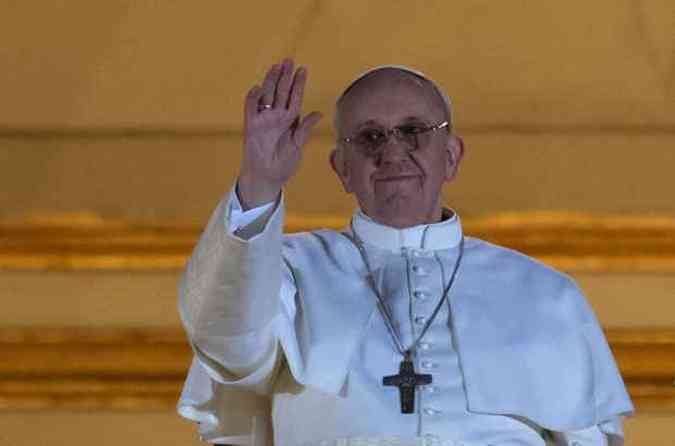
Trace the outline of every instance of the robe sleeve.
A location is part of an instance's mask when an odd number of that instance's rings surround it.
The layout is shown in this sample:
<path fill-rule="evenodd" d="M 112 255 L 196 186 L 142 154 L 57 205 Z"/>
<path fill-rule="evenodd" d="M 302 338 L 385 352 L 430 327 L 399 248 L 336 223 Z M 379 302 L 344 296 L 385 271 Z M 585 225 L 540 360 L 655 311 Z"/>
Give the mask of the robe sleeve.
<path fill-rule="evenodd" d="M 200 434 L 203 440 L 236 444 L 264 445 L 269 433 L 269 394 L 282 360 L 282 354 L 277 334 L 277 326 L 282 319 L 281 295 L 292 298 L 296 292 L 291 274 L 284 274 L 285 264 L 282 260 L 281 249 L 284 207 L 282 193 L 274 203 L 242 227 L 231 222 L 231 212 L 238 204 L 235 187 L 218 204 L 196 246 L 180 279 L 178 310 L 194 355 L 177 408 L 180 415 L 199 423 Z"/>
<path fill-rule="evenodd" d="M 260 218 L 264 214 L 273 209 L 275 202 L 272 202 L 244 211 L 238 195 L 238 182 L 235 188 L 235 192 L 230 195 L 229 214 L 229 218 L 224 218 L 224 225 L 226 230 L 229 234 L 238 236 L 245 235 L 241 238 L 248 238 L 256 235 L 261 231 L 261 227 L 251 226 L 251 229 L 246 228 Z M 263 224 L 267 223 L 269 217 L 263 220 Z"/>
<path fill-rule="evenodd" d="M 624 446 L 623 421 L 624 417 L 619 415 L 601 423 L 585 429 L 561 432 L 549 432 L 553 441 L 552 446 Z"/>

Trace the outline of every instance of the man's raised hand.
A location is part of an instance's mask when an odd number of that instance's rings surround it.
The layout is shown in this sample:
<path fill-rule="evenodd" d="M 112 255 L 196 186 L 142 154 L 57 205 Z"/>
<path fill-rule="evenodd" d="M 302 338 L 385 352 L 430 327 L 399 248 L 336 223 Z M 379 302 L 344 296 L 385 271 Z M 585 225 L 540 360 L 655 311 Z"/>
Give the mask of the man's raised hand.
<path fill-rule="evenodd" d="M 256 85 L 250 90 L 245 99 L 244 122 L 244 149 L 238 182 L 238 194 L 246 210 L 275 200 L 281 189 L 296 172 L 302 157 L 302 150 L 309 137 L 310 131 L 322 116 L 319 112 L 313 112 L 300 119 L 300 115 L 307 76 L 306 68 L 300 67 L 294 73 L 293 60 L 286 59 L 280 64 L 273 65 L 266 74 L 262 87 Z"/>

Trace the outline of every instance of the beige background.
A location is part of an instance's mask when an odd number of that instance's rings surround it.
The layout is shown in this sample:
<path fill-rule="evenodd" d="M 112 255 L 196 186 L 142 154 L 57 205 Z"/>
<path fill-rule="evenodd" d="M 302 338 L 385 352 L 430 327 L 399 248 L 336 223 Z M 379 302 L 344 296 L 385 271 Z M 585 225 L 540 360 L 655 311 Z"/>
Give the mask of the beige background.
<path fill-rule="evenodd" d="M 675 2 L 664 0 L 599 0 L 594 2 L 396 1 L 286 1 L 282 2 L 176 1 L 0 1 L 0 219 L 87 211 L 106 218 L 203 224 L 217 201 L 234 182 L 241 153 L 241 102 L 248 87 L 260 81 L 266 67 L 288 54 L 309 68 L 306 110 L 320 110 L 326 115 L 306 151 L 301 171 L 286 188 L 289 213 L 302 217 L 333 216 L 348 218 L 354 202 L 341 191 L 326 162 L 334 138 L 330 127 L 334 99 L 349 81 L 372 66 L 384 63 L 406 64 L 421 70 L 439 82 L 453 98 L 458 133 L 465 138 L 467 152 L 458 180 L 444 191 L 445 202 L 465 216 L 537 210 L 675 216 L 673 168 L 675 164 Z M 0 270 L 1 328 L 10 326 L 177 327 L 176 286 L 178 271 L 59 272 Z M 131 412 L 67 410 L 18 411 L 0 410 L 0 444 L 13 446 L 57 444 L 197 444 L 194 427 L 169 410 Z M 675 275 L 629 272 L 575 274 L 603 325 L 615 327 L 675 327 Z M 675 413 L 643 413 L 626 423 L 628 445 L 675 445 Z"/>

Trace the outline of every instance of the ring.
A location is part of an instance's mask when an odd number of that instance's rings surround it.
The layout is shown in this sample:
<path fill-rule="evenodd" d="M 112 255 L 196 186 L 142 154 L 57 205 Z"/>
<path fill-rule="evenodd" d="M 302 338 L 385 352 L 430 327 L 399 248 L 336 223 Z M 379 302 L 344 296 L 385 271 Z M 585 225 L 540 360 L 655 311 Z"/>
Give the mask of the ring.
<path fill-rule="evenodd" d="M 272 105 L 270 104 L 260 104 L 258 108 L 258 111 L 262 111 L 267 110 L 272 108 Z"/>

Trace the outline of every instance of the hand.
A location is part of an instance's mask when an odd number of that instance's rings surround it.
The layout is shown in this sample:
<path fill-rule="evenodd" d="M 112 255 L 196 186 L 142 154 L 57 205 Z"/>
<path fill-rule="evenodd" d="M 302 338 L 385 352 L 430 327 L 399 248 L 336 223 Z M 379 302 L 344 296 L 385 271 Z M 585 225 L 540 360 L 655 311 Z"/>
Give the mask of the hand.
<path fill-rule="evenodd" d="M 281 63 L 272 66 L 267 73 L 262 86 L 255 85 L 249 92 L 245 101 L 244 126 L 244 150 L 238 184 L 239 188 L 238 192 L 244 208 L 251 208 L 275 200 L 282 187 L 297 172 L 302 156 L 302 150 L 308 139 L 311 130 L 321 117 L 319 112 L 310 113 L 300 120 L 300 115 L 307 76 L 307 70 L 301 67 L 293 74 L 293 60 L 287 59 Z"/>

